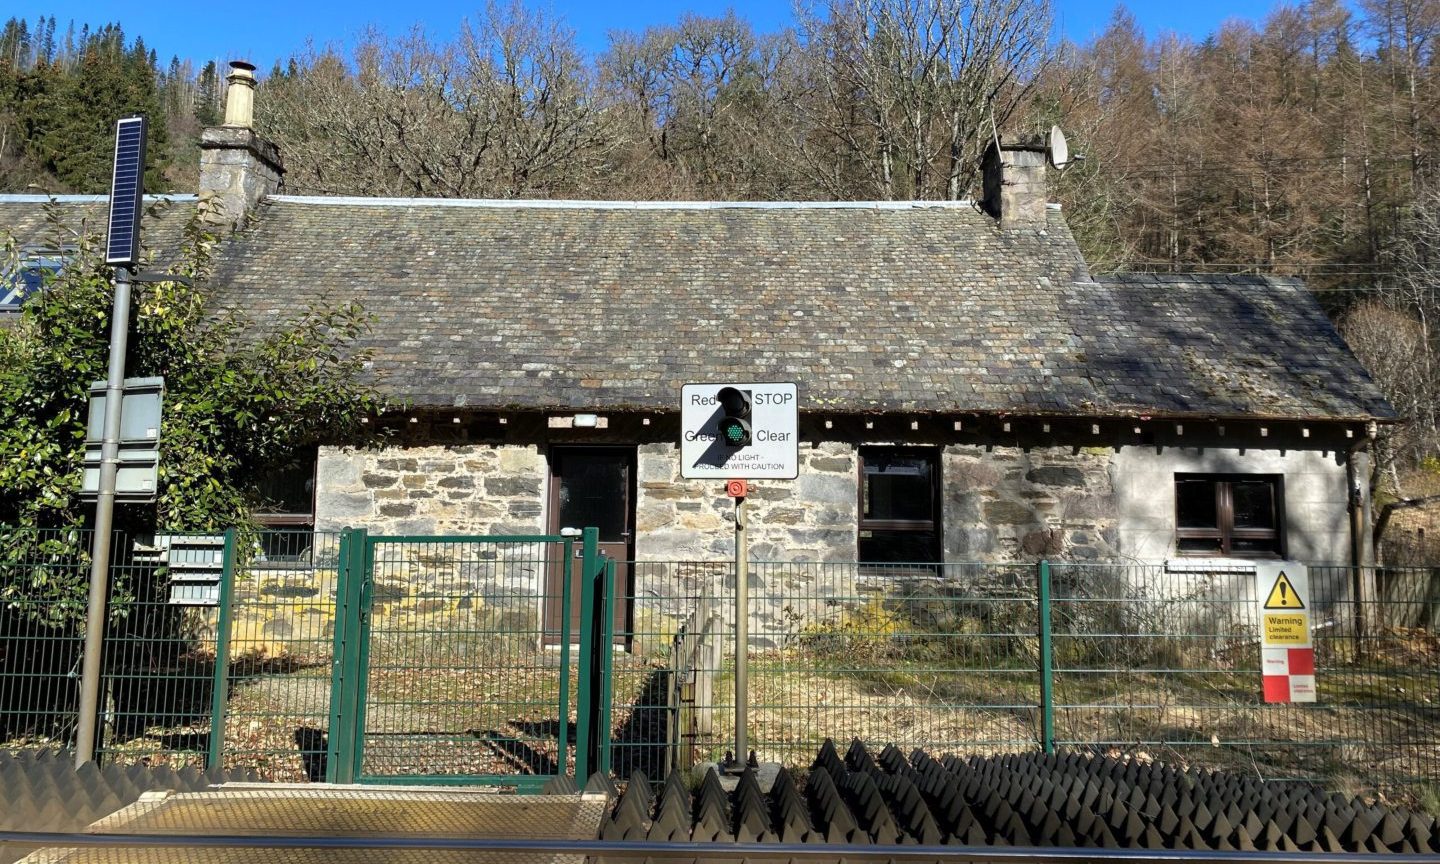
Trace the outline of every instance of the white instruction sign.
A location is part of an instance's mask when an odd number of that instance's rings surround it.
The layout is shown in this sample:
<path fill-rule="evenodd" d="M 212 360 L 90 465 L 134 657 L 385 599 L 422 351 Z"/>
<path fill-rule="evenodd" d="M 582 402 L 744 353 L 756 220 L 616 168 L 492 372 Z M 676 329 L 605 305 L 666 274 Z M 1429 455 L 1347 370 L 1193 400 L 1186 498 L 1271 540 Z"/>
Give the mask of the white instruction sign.
<path fill-rule="evenodd" d="M 687 384 L 682 387 L 681 475 L 688 479 L 792 479 L 798 476 L 798 389 L 795 383 L 726 382 L 709 384 Z M 750 442 L 741 447 L 727 443 L 721 433 L 721 423 L 738 418 L 748 425 Z M 724 388 L 734 388 L 748 397 L 748 415 L 726 408 L 717 397 Z"/>

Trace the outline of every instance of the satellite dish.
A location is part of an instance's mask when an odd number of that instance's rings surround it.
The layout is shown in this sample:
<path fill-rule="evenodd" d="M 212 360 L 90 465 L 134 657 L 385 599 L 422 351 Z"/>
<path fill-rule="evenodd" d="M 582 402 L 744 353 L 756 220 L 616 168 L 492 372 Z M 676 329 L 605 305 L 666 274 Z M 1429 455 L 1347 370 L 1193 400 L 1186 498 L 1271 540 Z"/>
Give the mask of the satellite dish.
<path fill-rule="evenodd" d="M 1050 163 L 1054 168 L 1063 170 L 1070 163 L 1071 159 L 1066 138 L 1058 125 L 1052 125 L 1048 135 L 1047 150 L 1047 155 Z"/>

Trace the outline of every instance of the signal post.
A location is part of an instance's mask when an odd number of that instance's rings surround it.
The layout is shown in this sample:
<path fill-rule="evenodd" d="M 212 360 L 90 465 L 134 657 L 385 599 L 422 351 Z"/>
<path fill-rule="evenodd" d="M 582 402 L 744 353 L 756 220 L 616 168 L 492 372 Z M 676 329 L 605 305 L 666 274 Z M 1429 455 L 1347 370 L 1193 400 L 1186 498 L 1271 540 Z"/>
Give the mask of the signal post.
<path fill-rule="evenodd" d="M 793 479 L 798 476 L 798 387 L 793 383 L 727 383 L 723 384 L 686 384 L 682 389 L 681 475 L 688 479 L 724 479 L 726 494 L 735 501 L 734 522 L 736 590 L 735 601 L 736 629 L 735 656 L 735 748 L 725 768 L 737 772 L 756 761 L 748 746 L 749 528 L 746 504 L 751 479 Z"/>

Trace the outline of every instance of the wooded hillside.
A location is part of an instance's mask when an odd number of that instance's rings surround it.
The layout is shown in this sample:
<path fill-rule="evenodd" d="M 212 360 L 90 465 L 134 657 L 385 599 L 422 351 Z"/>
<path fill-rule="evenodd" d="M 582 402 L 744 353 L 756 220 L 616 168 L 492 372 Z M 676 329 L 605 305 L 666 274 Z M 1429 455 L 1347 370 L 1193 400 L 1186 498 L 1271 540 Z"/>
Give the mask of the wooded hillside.
<path fill-rule="evenodd" d="M 1361 0 L 1355 13 L 1337 0 L 1280 6 L 1261 23 L 1232 22 L 1201 41 L 1171 35 L 1148 38 L 1122 8 L 1102 37 L 1083 45 L 1054 41 L 1052 15 L 1046 0 L 836 0 L 800 13 L 794 28 L 760 35 L 742 18 L 682 16 L 672 24 L 612 36 L 607 49 L 590 59 L 563 24 L 520 4 L 482 9 L 453 41 L 380 33 L 289 59 L 263 75 L 257 120 L 286 156 L 286 191 L 301 194 L 642 199 L 960 199 L 976 193 L 978 155 L 994 135 L 1036 134 L 1059 122 L 1084 160 L 1054 179 L 1071 225 L 1095 269 L 1192 269 L 1306 276 L 1402 412 L 1416 422 L 1383 447 L 1393 487 L 1402 469 L 1435 457 L 1440 406 L 1440 363 L 1433 326 L 1440 252 L 1440 128 L 1440 0 Z M 105 191 L 113 117 L 140 110 L 152 116 L 150 190 L 194 191 L 198 130 L 219 117 L 223 72 L 176 58 L 163 68 L 139 36 L 129 40 L 117 24 L 59 32 L 54 17 L 8 22 L 0 36 L 0 190 Z"/>

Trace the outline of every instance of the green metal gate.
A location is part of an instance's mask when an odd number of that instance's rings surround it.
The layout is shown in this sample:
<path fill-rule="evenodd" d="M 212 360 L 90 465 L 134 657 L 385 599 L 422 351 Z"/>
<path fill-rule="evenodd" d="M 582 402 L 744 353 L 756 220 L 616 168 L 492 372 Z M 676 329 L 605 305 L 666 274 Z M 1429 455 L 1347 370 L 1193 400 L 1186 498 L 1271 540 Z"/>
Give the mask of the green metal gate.
<path fill-rule="evenodd" d="M 497 784 L 532 792 L 556 775 L 589 776 L 602 749 L 593 739 L 609 700 L 601 697 L 609 676 L 601 661 L 608 608 L 607 563 L 597 552 L 597 530 L 588 528 L 579 536 L 371 536 L 362 530 L 345 532 L 341 546 L 326 777 L 332 782 L 450 785 Z M 568 611 L 578 599 L 577 614 L 545 614 L 549 603 Z M 547 617 L 559 633 L 545 633 Z"/>

